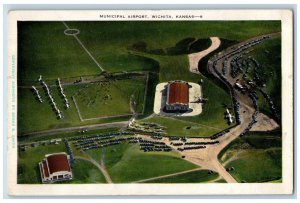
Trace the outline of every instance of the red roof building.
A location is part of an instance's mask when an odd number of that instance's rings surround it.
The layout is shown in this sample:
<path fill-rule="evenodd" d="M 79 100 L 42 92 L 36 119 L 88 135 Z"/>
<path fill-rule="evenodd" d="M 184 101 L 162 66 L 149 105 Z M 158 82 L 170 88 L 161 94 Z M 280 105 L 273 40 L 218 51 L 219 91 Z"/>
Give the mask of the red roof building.
<path fill-rule="evenodd" d="M 190 87 L 188 83 L 184 81 L 173 81 L 169 83 L 167 87 L 167 95 L 166 110 L 173 111 L 186 111 L 188 110 L 189 102 L 189 89 Z"/>
<path fill-rule="evenodd" d="M 63 152 L 59 153 L 51 154 L 45 156 L 45 157 L 39 164 L 40 171 L 43 184 L 44 183 L 51 183 L 59 181 L 67 180 L 71 180 L 73 176 L 71 168 L 69 162 L 69 155 Z"/>

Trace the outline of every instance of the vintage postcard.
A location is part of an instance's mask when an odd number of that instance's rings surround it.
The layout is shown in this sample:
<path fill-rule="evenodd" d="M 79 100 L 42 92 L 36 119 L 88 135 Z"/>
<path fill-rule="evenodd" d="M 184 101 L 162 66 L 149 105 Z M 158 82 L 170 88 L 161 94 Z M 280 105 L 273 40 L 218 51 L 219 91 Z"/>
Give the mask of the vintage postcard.
<path fill-rule="evenodd" d="M 7 137 L 8 157 L 8 184 L 9 195 L 189 195 L 232 194 L 293 194 L 293 13 L 289 10 L 116 10 L 70 11 L 10 11 L 9 16 L 9 42 L 7 75 L 8 89 L 8 133 Z"/>

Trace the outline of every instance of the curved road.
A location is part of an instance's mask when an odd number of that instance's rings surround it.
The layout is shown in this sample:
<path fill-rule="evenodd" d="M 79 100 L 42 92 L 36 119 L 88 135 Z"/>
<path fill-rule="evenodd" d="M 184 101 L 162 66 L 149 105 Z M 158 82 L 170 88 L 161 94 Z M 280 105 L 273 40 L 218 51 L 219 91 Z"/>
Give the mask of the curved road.
<path fill-rule="evenodd" d="M 240 111 L 241 124 L 233 128 L 229 132 L 218 138 L 219 144 L 215 145 L 207 145 L 207 148 L 203 149 L 186 151 L 180 152 L 180 154 L 184 155 L 186 160 L 200 166 L 204 169 L 208 169 L 216 171 L 229 183 L 235 183 L 237 182 L 218 160 L 218 155 L 227 145 L 240 136 L 241 133 L 247 128 L 249 124 L 252 120 L 252 116 L 255 111 L 252 100 L 247 94 L 243 94 L 238 91 L 233 90 L 237 96 L 237 100 L 240 105 Z M 225 57 L 229 61 L 235 56 L 244 52 L 248 50 L 257 44 L 257 39 L 262 41 L 276 37 L 281 33 L 273 33 L 268 35 L 260 36 L 256 37 L 242 42 L 230 47 L 223 51 L 219 53 L 208 62 L 208 71 L 223 82 L 225 80 L 219 76 L 222 72 L 224 65 Z M 228 71 L 224 76 L 233 89 L 236 79 L 232 78 L 231 77 Z M 198 71 L 194 71 L 190 68 L 191 72 L 200 74 Z M 215 48 L 210 50 L 215 50 L 217 46 L 218 44 L 213 45 Z M 202 139 L 195 139 L 196 142 Z M 230 70 L 230 65 L 227 69 Z M 189 139 L 190 142 L 194 140 Z"/>

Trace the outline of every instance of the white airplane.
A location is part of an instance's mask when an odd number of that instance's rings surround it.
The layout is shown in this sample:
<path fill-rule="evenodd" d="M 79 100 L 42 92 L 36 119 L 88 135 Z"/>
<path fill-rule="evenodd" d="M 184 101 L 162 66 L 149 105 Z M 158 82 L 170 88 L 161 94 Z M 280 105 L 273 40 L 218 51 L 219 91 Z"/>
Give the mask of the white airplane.
<path fill-rule="evenodd" d="M 228 120 L 231 125 L 233 122 L 233 120 L 234 116 L 232 115 L 231 114 L 228 108 L 226 108 L 226 116 L 225 116 Z"/>
<path fill-rule="evenodd" d="M 243 89 L 243 87 L 240 83 L 236 82 L 235 84 L 239 89 Z"/>

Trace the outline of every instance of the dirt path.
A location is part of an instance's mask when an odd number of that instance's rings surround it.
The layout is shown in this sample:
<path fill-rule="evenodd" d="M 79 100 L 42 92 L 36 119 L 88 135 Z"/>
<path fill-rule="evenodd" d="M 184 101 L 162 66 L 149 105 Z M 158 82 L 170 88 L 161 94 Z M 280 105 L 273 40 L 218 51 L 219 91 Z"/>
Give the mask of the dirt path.
<path fill-rule="evenodd" d="M 179 175 L 189 173 L 191 172 L 203 170 L 202 168 L 195 168 L 197 169 L 193 169 L 184 171 L 171 174 L 159 176 L 146 179 L 138 180 L 140 181 L 136 181 L 133 183 L 140 183 L 149 181 L 154 180 L 165 178 Z"/>
<path fill-rule="evenodd" d="M 227 133 L 220 137 L 216 139 L 220 143 L 213 145 L 206 145 L 205 149 L 190 150 L 179 152 L 183 157 L 184 155 L 186 160 L 200 166 L 204 169 L 212 170 L 218 172 L 221 177 L 225 179 L 229 183 L 235 183 L 237 182 L 218 160 L 218 156 L 221 151 L 229 144 L 234 140 L 239 137 L 242 132 L 247 128 L 249 124 L 252 120 L 252 115 L 254 114 L 255 110 L 253 106 L 253 103 L 249 96 L 236 91 L 236 97 L 240 105 L 240 111 L 241 124 L 233 128 Z M 248 49 L 241 49 L 242 46 L 252 40 L 259 39 L 263 36 L 260 36 L 250 39 L 228 48 L 220 53 L 215 57 L 209 60 L 208 65 L 208 71 L 212 74 L 217 78 L 223 82 L 224 79 L 219 76 L 222 72 L 225 56 L 230 60 L 234 56 L 239 53 Z M 200 74 L 198 70 L 198 65 L 199 61 L 205 56 L 212 51 L 217 49 L 220 45 L 220 41 L 217 37 L 215 38 L 211 38 L 212 42 L 212 46 L 206 50 L 201 52 L 189 55 L 190 71 L 193 73 Z M 228 73 L 225 76 L 229 82 L 228 87 L 233 88 L 235 80 L 232 79 Z M 264 36 L 275 37 L 279 33 L 273 33 L 275 34 L 266 35 Z M 262 116 L 266 122 L 270 122 L 270 118 Z M 194 141 L 196 140 L 190 139 L 188 141 Z M 166 142 L 166 144 L 170 145 L 170 142 Z M 269 126 L 275 126 L 273 123 Z M 259 121 L 263 119 L 257 120 Z"/>
<path fill-rule="evenodd" d="M 278 128 L 279 126 L 277 122 L 276 124 L 276 121 L 270 118 L 264 114 L 263 113 L 259 113 L 257 119 L 257 123 L 255 123 L 250 131 L 271 131 Z"/>
<path fill-rule="evenodd" d="M 107 171 L 104 165 L 101 165 L 92 158 L 91 157 L 87 158 L 78 156 L 75 156 L 75 159 L 78 159 L 87 161 L 93 164 L 94 165 L 101 171 L 107 182 L 108 183 L 113 183 L 110 176 Z"/>
<path fill-rule="evenodd" d="M 64 128 L 52 129 L 51 130 L 37 131 L 23 134 L 20 136 L 35 136 L 37 137 L 42 136 L 46 136 L 55 134 L 59 133 L 72 132 L 80 130 L 86 130 L 99 129 L 115 127 L 123 127 L 127 125 L 128 123 L 128 121 L 120 121 L 122 122 L 107 123 L 97 124 L 80 126 Z"/>
<path fill-rule="evenodd" d="M 221 42 L 219 38 L 217 37 L 210 37 L 210 39 L 212 43 L 210 47 L 203 51 L 191 54 L 188 55 L 189 63 L 189 68 L 191 72 L 195 73 L 199 73 L 198 66 L 199 61 L 204 57 L 210 53 L 215 50 L 220 46 Z"/>
<path fill-rule="evenodd" d="M 235 183 L 237 182 L 226 170 L 218 160 L 217 156 L 222 149 L 234 139 L 238 136 L 241 130 L 238 130 L 235 134 L 229 133 L 227 134 L 231 137 L 226 139 L 218 145 L 207 146 L 207 148 L 203 149 L 187 151 L 180 152 L 183 156 L 187 157 L 185 159 L 195 164 L 207 169 L 217 171 L 221 177 L 222 177 L 229 183 Z M 199 61 L 204 57 L 210 53 L 215 50 L 221 45 L 221 40 L 217 37 L 211 37 L 212 44 L 209 48 L 201 52 L 195 53 L 188 55 L 189 61 L 189 71 L 196 74 L 200 74 L 198 67 Z"/>

